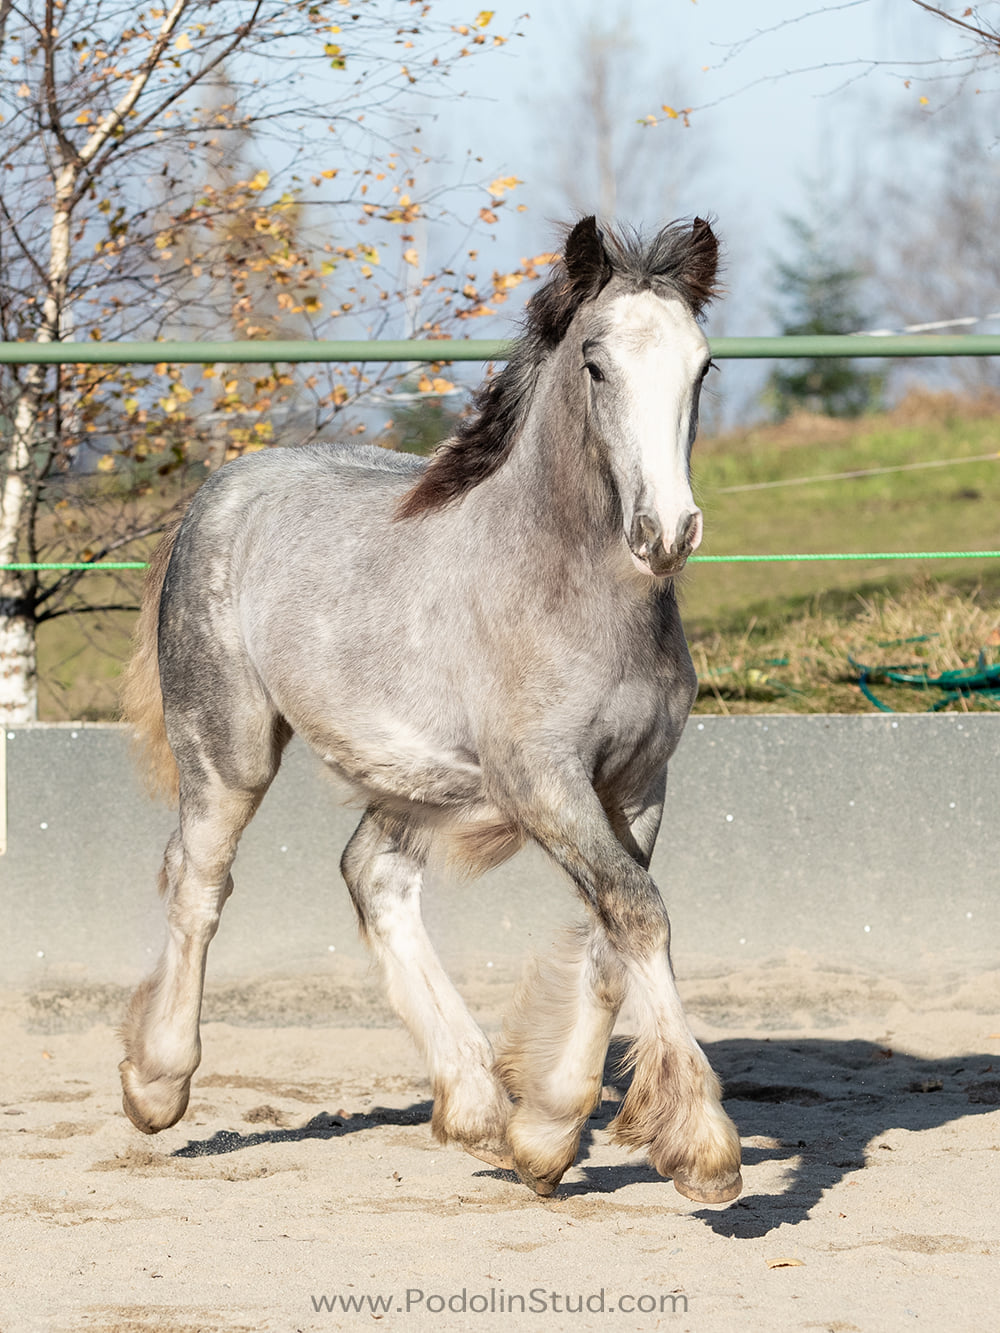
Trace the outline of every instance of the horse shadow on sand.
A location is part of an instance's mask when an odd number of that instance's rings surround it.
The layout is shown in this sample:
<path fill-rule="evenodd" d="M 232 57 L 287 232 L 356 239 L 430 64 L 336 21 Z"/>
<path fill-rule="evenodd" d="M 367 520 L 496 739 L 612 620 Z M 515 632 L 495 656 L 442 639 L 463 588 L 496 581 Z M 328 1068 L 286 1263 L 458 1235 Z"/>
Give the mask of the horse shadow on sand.
<path fill-rule="evenodd" d="M 804 1221 L 824 1194 L 849 1174 L 863 1168 L 874 1152 L 897 1150 L 882 1138 L 894 1130 L 916 1132 L 936 1128 L 963 1117 L 1000 1110 L 1000 1057 L 976 1052 L 929 1060 L 864 1040 L 734 1038 L 705 1045 L 706 1054 L 724 1082 L 724 1100 L 744 1139 L 743 1164 L 750 1167 L 767 1160 L 788 1162 L 781 1192 L 758 1195 L 748 1191 L 724 1209 L 706 1208 L 697 1213 L 717 1235 L 739 1238 L 762 1237 L 778 1226 Z M 401 1109 L 375 1107 L 365 1113 L 321 1112 L 298 1128 L 274 1127 L 246 1133 L 222 1130 L 207 1140 L 190 1142 L 172 1155 L 187 1158 L 230 1153 L 265 1144 L 336 1138 L 386 1125 L 415 1126 L 430 1122 L 432 1103 L 426 1099 Z M 556 1197 L 614 1193 L 632 1183 L 662 1180 L 650 1165 L 636 1158 L 605 1166 L 587 1163 L 594 1130 L 607 1128 L 629 1086 L 629 1074 L 621 1072 L 625 1045 L 616 1041 L 608 1053 L 603 1099 L 585 1128 L 576 1165 L 581 1178 L 562 1183 Z M 509 1181 L 517 1179 L 510 1171 L 486 1169 L 472 1173 L 478 1177 Z"/>

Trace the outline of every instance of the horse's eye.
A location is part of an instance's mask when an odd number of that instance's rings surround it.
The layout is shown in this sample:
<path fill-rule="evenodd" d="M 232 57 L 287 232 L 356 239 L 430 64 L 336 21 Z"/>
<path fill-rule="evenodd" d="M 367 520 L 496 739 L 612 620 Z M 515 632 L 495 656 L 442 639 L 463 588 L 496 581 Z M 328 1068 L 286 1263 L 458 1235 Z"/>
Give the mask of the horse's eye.
<path fill-rule="evenodd" d="M 596 384 L 604 381 L 605 377 L 600 368 L 594 362 L 586 362 L 585 367 L 591 378 Z"/>

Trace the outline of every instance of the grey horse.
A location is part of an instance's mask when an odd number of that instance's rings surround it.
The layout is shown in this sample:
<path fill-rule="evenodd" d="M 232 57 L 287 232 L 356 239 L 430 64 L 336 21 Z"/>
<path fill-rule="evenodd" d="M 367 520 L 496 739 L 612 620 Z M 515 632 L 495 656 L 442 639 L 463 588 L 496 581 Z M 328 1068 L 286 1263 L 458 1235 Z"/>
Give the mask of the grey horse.
<path fill-rule="evenodd" d="M 720 1085 L 690 1030 L 673 979 L 668 915 L 648 868 L 663 809 L 666 772 L 697 687 L 672 582 L 702 538 L 702 517 L 691 494 L 689 463 L 709 348 L 697 318 L 716 291 L 717 241 L 707 221 L 672 223 L 650 240 L 602 230 L 588 217 L 570 231 L 562 260 L 529 304 L 524 329 L 504 369 L 479 390 L 471 413 L 428 462 L 375 448 L 320 445 L 260 452 L 228 464 L 206 482 L 152 559 L 124 702 L 154 771 L 179 795 L 179 826 L 167 845 L 161 879 L 170 929 L 161 962 L 130 1002 L 121 1070 L 126 1113 L 139 1129 L 154 1134 L 182 1117 L 200 1055 L 199 1024 L 206 955 L 229 893 L 236 844 L 272 781 L 293 731 L 361 793 L 367 808 L 341 862 L 363 934 L 383 967 L 390 999 L 424 1055 L 434 1090 L 433 1133 L 496 1165 L 512 1166 L 538 1194 L 550 1194 L 575 1159 L 583 1125 L 599 1098 L 609 1037 L 626 996 L 636 1017 L 631 1084 L 611 1129 L 616 1143 L 644 1151 L 686 1197 L 718 1204 L 741 1191 L 739 1134 L 720 1105 Z M 540 958 L 519 990 L 495 1052 L 442 969 L 423 927 L 419 905 L 423 867 L 434 852 L 473 874 L 502 861 L 533 839 L 569 874 L 588 912 L 555 956 Z"/>

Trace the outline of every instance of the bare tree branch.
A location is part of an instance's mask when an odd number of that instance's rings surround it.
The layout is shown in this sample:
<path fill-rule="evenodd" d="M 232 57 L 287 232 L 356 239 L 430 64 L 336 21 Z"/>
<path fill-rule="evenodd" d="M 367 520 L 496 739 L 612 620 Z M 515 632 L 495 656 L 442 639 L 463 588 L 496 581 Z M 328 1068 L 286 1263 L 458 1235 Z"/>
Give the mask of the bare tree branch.
<path fill-rule="evenodd" d="M 0 0 L 0 51 L 4 50 L 3 49 L 6 37 L 6 24 L 13 4 L 13 0 Z"/>
<path fill-rule="evenodd" d="M 989 45 L 1000 45 L 1000 32 L 977 27 L 930 4 L 923 0 L 913 0 L 919 7 L 981 38 Z"/>
<path fill-rule="evenodd" d="M 48 125 L 56 139 L 64 164 L 75 164 L 79 158 L 76 149 L 66 135 L 64 130 L 56 91 L 55 52 L 58 31 L 54 9 L 54 0 L 46 0 L 46 8 L 43 32 L 41 37 L 44 54 L 44 79 L 45 99 Z"/>
<path fill-rule="evenodd" d="M 173 7 L 165 17 L 154 45 L 126 92 L 116 105 L 111 113 L 102 120 L 79 153 L 80 164 L 88 165 L 100 151 L 114 132 L 122 125 L 140 97 L 187 8 L 191 0 L 175 0 Z"/>

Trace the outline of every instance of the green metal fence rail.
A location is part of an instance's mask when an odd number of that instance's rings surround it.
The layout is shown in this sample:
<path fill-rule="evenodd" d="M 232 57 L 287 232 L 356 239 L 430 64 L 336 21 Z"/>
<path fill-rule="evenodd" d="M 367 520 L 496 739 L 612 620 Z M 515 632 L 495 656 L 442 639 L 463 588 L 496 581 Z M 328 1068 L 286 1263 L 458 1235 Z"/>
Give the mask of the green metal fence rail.
<path fill-rule="evenodd" d="M 486 361 L 506 359 L 512 344 L 509 340 L 469 339 L 417 340 L 212 341 L 102 342 L 0 342 L 0 364 L 178 364 L 310 362 L 403 362 Z M 713 357 L 721 359 L 763 359 L 891 357 L 940 357 L 1000 355 L 1000 335 L 914 335 L 816 335 L 761 337 L 722 337 L 709 339 Z"/>
<path fill-rule="evenodd" d="M 489 361 L 505 360 L 513 343 L 509 340 L 469 339 L 415 340 L 211 341 L 99 342 L 0 342 L 0 364 L 170 364 L 347 362 L 356 363 Z M 712 356 L 719 359 L 892 358 L 1000 355 L 1000 335 L 860 334 L 779 336 L 723 337 L 709 339 Z M 1000 550 L 933 552 L 872 552 L 694 556 L 691 560 L 706 563 L 754 563 L 802 561 L 863 561 L 1000 558 Z M 0 565 L 0 570 L 17 571 L 68 570 L 136 570 L 145 568 L 145 561 L 116 562 L 14 563 Z"/>

